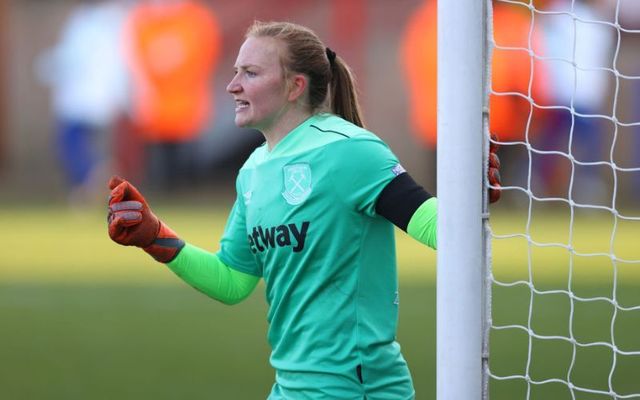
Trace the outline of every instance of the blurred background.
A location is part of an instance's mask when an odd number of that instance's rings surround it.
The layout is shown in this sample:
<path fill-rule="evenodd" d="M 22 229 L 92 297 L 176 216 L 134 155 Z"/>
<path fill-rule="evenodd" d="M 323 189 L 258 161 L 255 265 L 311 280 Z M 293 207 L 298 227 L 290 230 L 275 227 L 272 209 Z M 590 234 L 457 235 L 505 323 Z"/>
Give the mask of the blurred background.
<path fill-rule="evenodd" d="M 253 20 L 285 19 L 309 25 L 333 48 L 347 60 L 357 75 L 368 126 L 381 134 L 422 181 L 432 180 L 433 172 L 429 150 L 411 130 L 408 118 L 410 101 L 399 52 L 403 29 L 420 2 L 403 0 L 391 6 L 386 1 L 247 1 L 239 5 L 221 1 L 200 2 L 186 6 L 179 1 L 27 1 L 4 1 L 2 13 L 3 73 L 2 99 L 2 200 L 37 201 L 46 192 L 48 200 L 66 201 L 70 189 L 103 190 L 105 176 L 115 172 L 126 176 L 141 185 L 166 193 L 163 183 L 170 173 L 177 174 L 187 190 L 229 188 L 238 168 L 252 149 L 263 141 L 258 133 L 237 130 L 233 125 L 234 103 L 224 89 L 233 75 L 233 64 L 246 29 Z"/>
<path fill-rule="evenodd" d="M 141 252 L 111 244 L 105 229 L 106 182 L 111 173 L 127 177 L 145 192 L 155 211 L 186 240 L 214 251 L 234 196 L 234 181 L 238 168 L 263 139 L 259 133 L 234 127 L 234 103 L 225 91 L 245 29 L 254 20 L 287 20 L 310 26 L 356 73 L 366 126 L 386 141 L 415 179 L 436 194 L 436 2 L 419 0 L 244 0 L 240 2 L 172 0 L 0 0 L 0 241 L 4 246 L 0 261 L 0 399 L 141 398 L 264 399 L 274 378 L 268 363 L 264 295 L 262 286 L 243 305 L 224 307 L 189 288 Z M 535 302 L 544 327 L 573 327 L 573 293 L 612 299 L 585 329 L 600 332 L 609 343 L 624 343 L 637 352 L 640 344 L 632 332 L 640 327 L 640 311 L 632 309 L 627 315 L 610 303 L 623 298 L 627 305 L 640 305 L 637 243 L 640 183 L 640 9 L 636 0 L 537 0 L 531 3 L 494 1 L 491 131 L 499 136 L 503 198 L 492 210 L 494 278 L 516 289 L 496 290 L 496 321 L 526 325 L 527 305 L 533 303 L 534 284 L 567 292 L 559 301 Z M 402 302 L 399 338 L 413 373 L 419 400 L 435 397 L 435 253 L 397 233 Z M 573 349 L 546 348 L 539 351 L 546 363 L 533 365 L 526 352 L 509 351 L 516 343 L 529 350 L 532 342 L 500 332 L 495 342 L 496 375 L 547 374 L 558 365 L 557 376 L 610 390 L 609 374 L 623 391 L 640 393 L 637 382 L 638 356 L 625 361 L 609 349 L 590 362 L 603 368 L 573 368 L 559 359 L 577 361 Z M 605 254 L 590 258 L 581 272 L 569 271 L 570 245 Z M 496 381 L 494 398 L 522 398 L 530 387 L 525 381 L 511 385 Z M 537 255 L 534 268 L 531 237 L 541 243 L 564 243 L 557 254 Z M 570 398 L 565 387 L 552 389 L 537 398 Z M 574 208 L 568 200 L 600 209 Z M 613 254 L 632 263 L 617 263 Z"/>

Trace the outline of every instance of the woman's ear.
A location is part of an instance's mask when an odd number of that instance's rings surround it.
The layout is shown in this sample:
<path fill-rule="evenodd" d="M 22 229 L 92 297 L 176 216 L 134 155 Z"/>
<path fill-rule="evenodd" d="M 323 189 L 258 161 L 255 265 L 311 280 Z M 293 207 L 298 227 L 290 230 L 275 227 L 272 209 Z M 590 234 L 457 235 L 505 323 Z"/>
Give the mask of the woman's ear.
<path fill-rule="evenodd" d="M 289 84 L 289 90 L 288 101 L 297 101 L 305 93 L 308 83 L 308 79 L 305 75 L 301 74 L 296 74 L 291 77 Z"/>

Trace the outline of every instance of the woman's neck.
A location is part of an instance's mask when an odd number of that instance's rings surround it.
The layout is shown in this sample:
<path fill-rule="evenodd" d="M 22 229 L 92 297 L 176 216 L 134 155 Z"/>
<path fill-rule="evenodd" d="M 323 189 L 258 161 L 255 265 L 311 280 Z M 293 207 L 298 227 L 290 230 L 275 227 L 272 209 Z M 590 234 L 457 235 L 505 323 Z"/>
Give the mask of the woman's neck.
<path fill-rule="evenodd" d="M 297 109 L 291 109 L 289 110 L 278 118 L 277 122 L 268 128 L 261 130 L 262 133 L 266 140 L 269 151 L 270 151 L 293 130 L 312 115 L 310 112 Z"/>

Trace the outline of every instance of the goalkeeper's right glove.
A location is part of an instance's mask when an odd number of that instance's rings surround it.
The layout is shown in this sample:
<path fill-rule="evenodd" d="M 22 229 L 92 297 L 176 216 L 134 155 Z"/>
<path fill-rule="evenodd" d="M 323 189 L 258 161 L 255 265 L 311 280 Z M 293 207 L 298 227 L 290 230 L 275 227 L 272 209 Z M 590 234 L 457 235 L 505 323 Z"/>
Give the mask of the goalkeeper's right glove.
<path fill-rule="evenodd" d="M 117 243 L 127 246 L 136 246 L 141 248 L 159 262 L 168 263 L 176 257 L 185 244 L 173 231 L 153 214 L 143 196 L 132 184 L 120 177 L 114 175 L 107 184 L 111 190 L 108 205 L 108 232 L 111 239 Z"/>
<path fill-rule="evenodd" d="M 489 201 L 491 203 L 497 202 L 501 196 L 501 180 L 499 171 L 500 167 L 500 161 L 497 155 L 497 151 L 499 147 L 498 142 L 498 137 L 494 132 L 491 137 L 488 161 L 488 177 L 489 185 L 493 187 L 488 189 Z"/>

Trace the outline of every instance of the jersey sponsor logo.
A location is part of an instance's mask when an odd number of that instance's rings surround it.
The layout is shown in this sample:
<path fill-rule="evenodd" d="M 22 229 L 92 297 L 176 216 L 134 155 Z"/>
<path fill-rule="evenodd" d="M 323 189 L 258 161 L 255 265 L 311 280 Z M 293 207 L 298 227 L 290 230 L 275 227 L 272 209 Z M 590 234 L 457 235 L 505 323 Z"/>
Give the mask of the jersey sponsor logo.
<path fill-rule="evenodd" d="M 311 170 L 309 164 L 303 163 L 285 165 L 283 169 L 284 185 L 284 190 L 281 194 L 289 204 L 294 205 L 300 204 L 308 198 L 312 190 Z"/>
<path fill-rule="evenodd" d="M 398 163 L 392 168 L 392 172 L 395 176 L 399 176 L 401 174 L 406 172 L 406 171 L 402 165 Z"/>
<path fill-rule="evenodd" d="M 292 251 L 295 253 L 301 252 L 304 248 L 310 221 L 303 221 L 299 226 L 294 223 L 280 225 L 272 227 L 264 228 L 260 226 L 253 227 L 251 234 L 248 236 L 250 247 L 252 253 L 263 252 L 269 248 L 284 247 L 292 247 Z"/>

